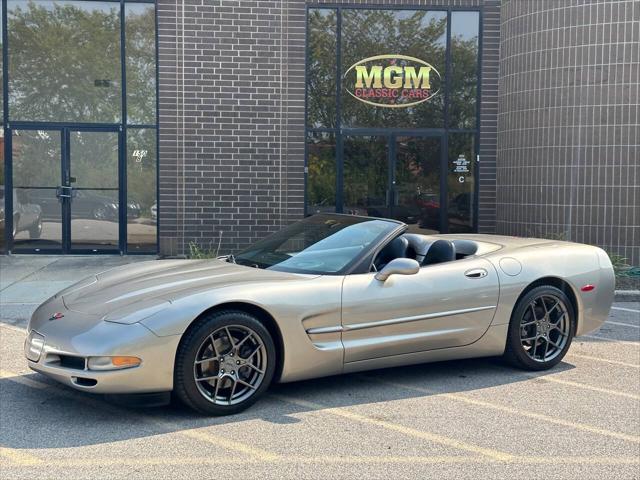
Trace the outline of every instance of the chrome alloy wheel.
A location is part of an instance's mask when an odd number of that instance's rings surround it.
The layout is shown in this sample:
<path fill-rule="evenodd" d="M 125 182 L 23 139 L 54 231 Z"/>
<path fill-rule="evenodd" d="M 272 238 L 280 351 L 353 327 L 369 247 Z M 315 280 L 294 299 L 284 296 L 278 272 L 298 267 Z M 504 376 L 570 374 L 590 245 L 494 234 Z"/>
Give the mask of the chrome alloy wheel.
<path fill-rule="evenodd" d="M 522 347 L 530 358 L 537 362 L 548 362 L 561 354 L 570 337 L 571 325 L 567 307 L 560 298 L 550 294 L 544 294 L 534 298 L 525 311 L 520 322 L 520 335 Z"/>
<path fill-rule="evenodd" d="M 259 387 L 263 381 L 267 365 L 267 353 L 263 342 L 257 333 L 245 326 L 231 325 L 217 329 L 205 339 L 198 349 L 194 364 L 194 378 L 198 389 L 202 396 L 212 403 L 219 405 L 234 405 L 240 403 L 251 396 Z"/>

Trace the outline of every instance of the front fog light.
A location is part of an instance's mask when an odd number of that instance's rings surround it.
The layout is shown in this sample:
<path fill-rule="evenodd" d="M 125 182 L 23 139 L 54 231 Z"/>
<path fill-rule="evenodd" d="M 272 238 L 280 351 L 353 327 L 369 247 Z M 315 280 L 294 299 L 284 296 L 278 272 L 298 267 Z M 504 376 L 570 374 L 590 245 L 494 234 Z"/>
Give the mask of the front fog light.
<path fill-rule="evenodd" d="M 112 370 L 130 368 L 139 366 L 141 363 L 141 358 L 130 356 L 102 356 L 100 357 L 89 357 L 88 362 L 88 366 L 89 370 Z"/>

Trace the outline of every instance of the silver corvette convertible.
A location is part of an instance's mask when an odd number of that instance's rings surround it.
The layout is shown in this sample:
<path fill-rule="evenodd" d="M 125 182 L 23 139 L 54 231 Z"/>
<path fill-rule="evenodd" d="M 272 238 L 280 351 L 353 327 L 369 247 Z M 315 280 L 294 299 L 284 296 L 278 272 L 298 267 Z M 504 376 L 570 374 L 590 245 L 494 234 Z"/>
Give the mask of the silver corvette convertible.
<path fill-rule="evenodd" d="M 178 260 L 152 261 L 116 268 L 85 279 L 50 298 L 35 311 L 29 323 L 25 352 L 30 368 L 79 390 L 96 393 L 174 396 L 197 411 L 217 415 L 235 413 L 251 405 L 274 381 L 285 382 L 385 367 L 473 357 L 501 356 L 516 367 L 532 370 L 548 369 L 562 360 L 575 336 L 597 329 L 606 318 L 614 297 L 614 273 L 607 253 L 596 247 L 559 241 L 484 235 L 423 235 L 407 232 L 407 225 L 393 220 L 331 214 L 308 217 L 234 255 L 211 260 Z"/>

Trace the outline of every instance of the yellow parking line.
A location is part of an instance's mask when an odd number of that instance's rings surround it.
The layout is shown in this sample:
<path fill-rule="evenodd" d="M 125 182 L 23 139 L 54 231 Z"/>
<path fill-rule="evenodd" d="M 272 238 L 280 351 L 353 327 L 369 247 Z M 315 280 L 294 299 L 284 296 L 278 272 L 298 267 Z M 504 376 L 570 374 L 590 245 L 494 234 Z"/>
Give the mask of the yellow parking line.
<path fill-rule="evenodd" d="M 604 323 L 609 324 L 615 325 L 640 329 L 640 325 L 635 324 L 631 324 L 623 322 L 611 321 L 609 320 Z"/>
<path fill-rule="evenodd" d="M 0 447 L 0 456 L 18 465 L 25 466 L 29 466 L 41 464 L 44 462 L 40 459 L 17 449 L 15 449 L 4 447 Z"/>
<path fill-rule="evenodd" d="M 616 310 L 629 312 L 640 313 L 640 310 L 620 307 L 618 307 L 614 306 L 610 308 L 613 310 Z"/>
<path fill-rule="evenodd" d="M 197 429 L 181 430 L 179 425 L 174 424 L 165 421 L 157 420 L 145 414 L 141 414 L 140 417 L 151 423 L 161 427 L 170 432 L 168 433 L 174 433 L 221 447 L 243 453 L 263 461 L 272 461 L 278 458 L 277 454 L 261 449 L 205 432 L 201 428 Z M 26 378 L 22 375 L 4 370 L 0 370 L 0 378 L 4 378 L 31 387 L 41 389 L 52 387 L 57 387 L 57 385 L 51 385 Z M 62 396 L 71 397 L 75 400 L 94 406 L 117 409 L 116 407 L 93 398 L 82 395 L 82 392 L 76 393 L 72 391 L 59 390 L 55 393 Z"/>
<path fill-rule="evenodd" d="M 279 459 L 279 455 L 268 451 L 239 442 L 205 432 L 199 429 L 190 430 L 178 431 L 182 435 L 201 441 L 219 446 L 242 453 L 263 461 L 271 462 Z"/>
<path fill-rule="evenodd" d="M 373 425 L 397 432 L 405 435 L 429 441 L 450 447 L 478 454 L 495 460 L 504 461 L 510 460 L 514 455 L 497 450 L 478 446 L 441 435 L 428 432 L 361 415 L 342 408 L 333 408 L 312 402 L 287 396 L 275 395 L 273 396 L 279 400 L 313 410 L 320 410 L 325 413 L 337 416 L 362 423 Z"/>
<path fill-rule="evenodd" d="M 626 392 L 598 387 L 576 382 L 560 379 L 546 375 L 547 376 L 526 375 L 530 378 L 547 382 L 557 383 L 563 385 L 570 386 L 576 388 L 588 390 L 597 392 L 636 400 L 640 400 L 640 395 L 638 395 Z"/>
<path fill-rule="evenodd" d="M 351 455 L 339 456 L 297 456 L 293 455 L 277 459 L 275 464 L 343 464 L 347 465 L 404 464 L 482 464 L 498 462 L 513 464 L 542 464 L 559 463 L 585 465 L 640 465 L 640 458 L 627 456 L 613 457 L 578 456 L 558 457 L 513 456 L 503 461 L 480 456 L 355 456 Z M 124 458 L 120 457 L 100 458 L 78 458 L 46 459 L 46 461 L 33 457 L 34 463 L 16 462 L 20 467 L 25 466 L 49 468 L 65 468 L 95 466 L 155 466 L 226 465 L 233 464 L 237 465 L 240 460 L 236 458 L 196 457 L 142 457 Z M 258 465 L 262 463 L 259 459 L 242 459 L 242 464 Z"/>
<path fill-rule="evenodd" d="M 570 464 L 585 465 L 640 465 L 640 458 L 636 457 L 608 457 L 572 456 L 567 457 L 563 456 L 558 457 L 551 457 L 553 462 Z M 542 464 L 549 465 L 549 457 L 528 457 L 518 457 L 514 463 L 519 463 Z"/>
<path fill-rule="evenodd" d="M 581 335 L 580 337 L 576 337 L 576 340 L 580 341 L 583 338 L 588 338 L 597 340 L 610 343 L 614 343 L 622 345 L 638 347 L 640 344 L 638 341 L 634 341 L 620 340 L 614 338 L 595 335 Z"/>
<path fill-rule="evenodd" d="M 586 359 L 591 360 L 603 362 L 626 367 L 636 368 L 640 368 L 640 365 L 634 364 L 618 361 L 585 355 L 572 353 L 568 353 L 567 356 Z"/>
<path fill-rule="evenodd" d="M 518 416 L 531 418 L 542 421 L 593 433 L 609 437 L 636 443 L 640 443 L 640 437 L 636 436 L 608 430 L 585 424 L 573 422 L 528 411 L 524 411 L 511 407 L 471 398 L 461 395 L 449 393 L 441 393 L 420 387 L 400 383 L 381 380 L 367 376 L 365 378 L 384 384 L 397 387 L 437 396 L 477 406 L 505 412 Z"/>

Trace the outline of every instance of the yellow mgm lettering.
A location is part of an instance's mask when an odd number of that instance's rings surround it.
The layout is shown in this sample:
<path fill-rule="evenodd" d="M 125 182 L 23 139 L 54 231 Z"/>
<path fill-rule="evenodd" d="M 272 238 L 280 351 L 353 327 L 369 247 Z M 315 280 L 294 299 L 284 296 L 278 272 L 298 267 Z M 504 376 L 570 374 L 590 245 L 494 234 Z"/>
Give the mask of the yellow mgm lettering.
<path fill-rule="evenodd" d="M 421 66 L 417 73 L 415 67 L 411 66 L 389 66 L 383 69 L 383 66 L 371 66 L 370 69 L 362 65 L 355 66 L 356 74 L 356 81 L 355 88 L 383 88 L 396 89 L 402 87 L 406 89 L 430 89 L 430 74 L 433 67 L 427 66 Z"/>

